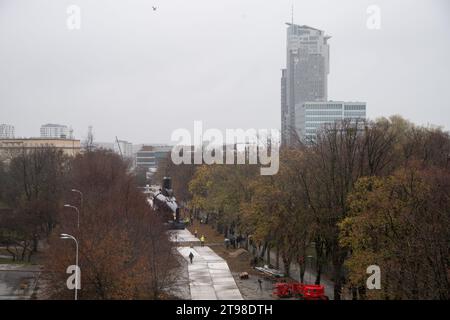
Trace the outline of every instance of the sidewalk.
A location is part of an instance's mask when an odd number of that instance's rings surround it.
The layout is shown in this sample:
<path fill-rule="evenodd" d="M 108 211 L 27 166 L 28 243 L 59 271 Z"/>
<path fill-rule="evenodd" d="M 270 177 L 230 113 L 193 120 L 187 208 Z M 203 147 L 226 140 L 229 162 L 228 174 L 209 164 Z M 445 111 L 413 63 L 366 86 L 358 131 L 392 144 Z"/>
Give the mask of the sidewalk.
<path fill-rule="evenodd" d="M 195 246 L 191 248 L 188 246 L 177 246 L 177 251 L 185 258 L 188 263 L 188 267 L 190 294 L 192 300 L 242 300 L 243 298 L 230 271 L 227 263 L 210 248 L 206 246 Z M 175 231 L 179 233 L 176 237 L 180 244 L 183 245 L 185 241 L 181 241 L 180 237 L 189 241 L 190 243 L 192 234 L 186 230 Z M 192 265 L 190 262 L 189 256 L 191 251 L 194 256 Z M 174 241 L 176 236 L 172 237 Z M 189 236 L 186 232 L 190 234 Z"/>
<path fill-rule="evenodd" d="M 200 246 L 200 240 L 193 235 L 189 230 L 185 229 L 183 230 L 175 230 L 169 231 L 170 239 L 170 241 L 175 242 L 177 246 Z"/>

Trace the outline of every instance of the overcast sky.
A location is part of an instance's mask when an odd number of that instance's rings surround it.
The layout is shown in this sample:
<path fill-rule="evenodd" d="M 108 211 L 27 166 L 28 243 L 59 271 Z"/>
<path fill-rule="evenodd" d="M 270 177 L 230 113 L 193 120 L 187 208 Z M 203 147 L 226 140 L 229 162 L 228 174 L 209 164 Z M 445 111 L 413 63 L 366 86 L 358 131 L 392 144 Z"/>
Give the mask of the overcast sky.
<path fill-rule="evenodd" d="M 113 141 L 116 137 L 136 143 L 168 143 L 173 129 L 182 128 L 193 130 L 193 120 L 203 120 L 205 128 L 280 128 L 280 69 L 286 65 L 286 22 L 291 20 L 291 6 L 294 2 L 294 22 L 325 30 L 330 36 L 330 69 L 328 99 L 333 100 L 366 101 L 369 118 L 399 114 L 419 124 L 435 124 L 450 129 L 450 1 L 446 0 L 327 0 L 126 0 L 0 0 L 0 123 L 14 124 L 17 136 L 38 136 L 41 123 L 57 123 L 72 126 L 76 137 L 83 139 L 92 124 L 96 141 Z M 68 30 L 66 8 L 73 3 L 81 8 L 81 30 Z M 367 7 L 374 4 L 381 8 L 381 30 L 367 29 Z"/>

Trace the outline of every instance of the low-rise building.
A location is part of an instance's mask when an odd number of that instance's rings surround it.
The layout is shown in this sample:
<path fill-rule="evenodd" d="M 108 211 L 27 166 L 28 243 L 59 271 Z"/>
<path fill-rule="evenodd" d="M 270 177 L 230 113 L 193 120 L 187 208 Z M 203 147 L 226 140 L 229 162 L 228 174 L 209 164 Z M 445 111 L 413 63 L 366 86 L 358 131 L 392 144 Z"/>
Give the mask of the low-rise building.
<path fill-rule="evenodd" d="M 75 156 L 80 153 L 81 149 L 81 145 L 80 140 L 70 139 L 56 139 L 34 138 L 22 138 L 20 139 L 0 139 L 0 160 L 3 161 L 10 159 L 19 153 L 41 148 L 55 148 L 63 151 L 64 154 L 70 156 Z"/>
<path fill-rule="evenodd" d="M 364 102 L 327 101 L 319 102 L 316 101 L 312 102 L 306 102 L 303 104 L 304 114 L 304 119 L 300 119 L 300 122 L 297 124 L 300 129 L 302 136 L 304 136 L 306 141 L 313 141 L 316 137 L 317 131 L 324 127 L 325 125 L 330 124 L 347 119 L 354 120 L 362 120 L 366 119 L 366 103 Z"/>
<path fill-rule="evenodd" d="M 155 170 L 158 166 L 159 162 L 167 157 L 170 152 L 171 152 L 172 148 L 171 146 L 150 146 L 144 145 L 136 154 L 136 167 L 140 168 L 144 168 L 150 171 Z"/>

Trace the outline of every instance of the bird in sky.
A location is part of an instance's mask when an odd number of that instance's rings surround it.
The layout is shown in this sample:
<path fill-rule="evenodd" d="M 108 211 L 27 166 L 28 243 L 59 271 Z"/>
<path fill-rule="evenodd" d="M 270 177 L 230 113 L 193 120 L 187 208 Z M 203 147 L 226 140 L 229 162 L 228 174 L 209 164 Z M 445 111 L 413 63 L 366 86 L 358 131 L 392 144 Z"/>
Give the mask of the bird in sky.
<path fill-rule="evenodd" d="M 157 9 L 157 7 L 156 6 L 152 6 L 153 11 L 156 11 Z"/>

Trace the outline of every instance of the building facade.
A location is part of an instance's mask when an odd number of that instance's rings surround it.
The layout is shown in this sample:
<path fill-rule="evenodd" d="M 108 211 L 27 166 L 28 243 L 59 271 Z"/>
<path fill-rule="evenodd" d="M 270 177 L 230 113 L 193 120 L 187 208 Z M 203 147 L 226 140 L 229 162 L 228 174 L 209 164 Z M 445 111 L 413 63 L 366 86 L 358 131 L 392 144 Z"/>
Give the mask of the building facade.
<path fill-rule="evenodd" d="M 133 157 L 133 146 L 130 142 L 122 140 L 118 140 L 114 145 L 113 150 L 118 154 L 122 155 L 123 158 L 129 158 L 129 159 Z"/>
<path fill-rule="evenodd" d="M 160 161 L 166 158 L 172 150 L 172 146 L 143 146 L 136 154 L 136 167 L 140 168 L 144 168 L 150 171 L 156 171 L 157 168 Z"/>
<path fill-rule="evenodd" d="M 59 138 L 63 139 L 70 138 L 72 137 L 69 135 L 69 129 L 68 127 L 64 125 L 54 124 L 46 124 L 41 126 L 40 131 L 40 137 L 43 138 Z"/>
<path fill-rule="evenodd" d="M 281 120 L 282 144 L 289 145 L 298 137 L 303 140 L 306 133 L 304 128 L 305 114 L 303 104 L 308 101 L 327 101 L 329 65 L 329 50 L 328 39 L 331 38 L 322 31 L 305 25 L 298 25 L 291 23 L 287 23 L 287 48 L 286 69 L 282 69 L 281 86 Z"/>
<path fill-rule="evenodd" d="M 287 142 L 287 137 L 289 133 L 287 122 L 288 120 L 288 110 L 289 112 L 287 101 L 287 69 L 282 69 L 281 86 L 281 132 L 282 144 L 286 144 Z"/>
<path fill-rule="evenodd" d="M 64 154 L 70 156 L 75 156 L 80 153 L 81 149 L 81 145 L 80 140 L 68 139 L 55 139 L 33 138 L 25 138 L 23 139 L 0 139 L 0 161 L 6 161 L 12 158 L 21 152 L 25 152 L 30 151 L 41 148 L 55 148 L 63 151 Z"/>
<path fill-rule="evenodd" d="M 14 138 L 15 134 L 15 130 L 14 126 L 6 124 L 0 124 L 0 139 L 5 139 Z"/>
<path fill-rule="evenodd" d="M 305 112 L 305 119 L 303 131 L 305 132 L 305 141 L 308 142 L 314 141 L 319 130 L 328 124 L 330 124 L 348 119 L 353 120 L 365 120 L 366 116 L 366 102 L 354 102 L 332 101 L 327 101 L 323 102 L 306 102 L 302 105 Z"/>

